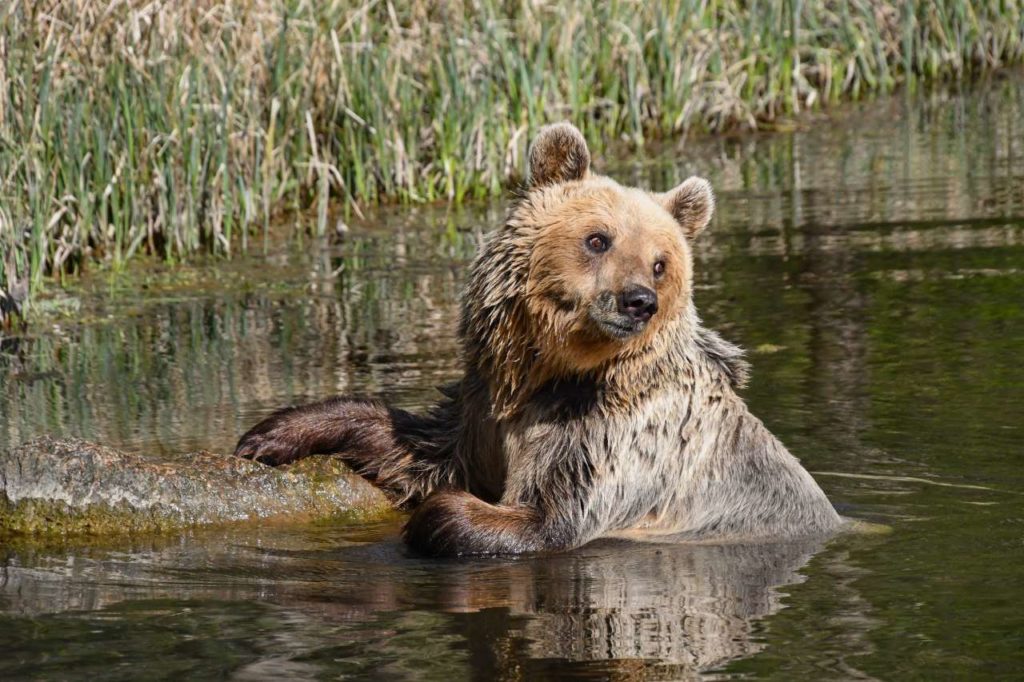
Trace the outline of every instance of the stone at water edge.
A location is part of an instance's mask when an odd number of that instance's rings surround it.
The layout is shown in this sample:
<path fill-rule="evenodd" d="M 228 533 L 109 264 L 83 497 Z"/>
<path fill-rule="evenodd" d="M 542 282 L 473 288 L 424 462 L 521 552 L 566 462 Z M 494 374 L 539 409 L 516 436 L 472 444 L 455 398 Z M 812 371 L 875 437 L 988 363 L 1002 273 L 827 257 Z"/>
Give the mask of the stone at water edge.
<path fill-rule="evenodd" d="M 109 534 L 164 531 L 201 525 L 261 519 L 321 519 L 351 514 L 363 518 L 380 517 L 393 508 L 386 496 L 339 461 L 329 457 L 310 457 L 290 467 L 276 468 L 227 455 L 200 452 L 156 460 L 80 440 L 43 437 L 0 453 L 0 534 L 56 535 L 71 534 Z"/>

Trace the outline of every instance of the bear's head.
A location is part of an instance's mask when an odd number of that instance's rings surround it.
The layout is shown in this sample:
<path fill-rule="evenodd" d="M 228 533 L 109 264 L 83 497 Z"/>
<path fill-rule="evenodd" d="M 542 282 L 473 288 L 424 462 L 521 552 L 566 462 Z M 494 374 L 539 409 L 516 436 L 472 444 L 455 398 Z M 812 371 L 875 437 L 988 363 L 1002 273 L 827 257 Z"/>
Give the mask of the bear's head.
<path fill-rule="evenodd" d="M 622 186 L 608 178 L 591 173 L 589 152 L 582 134 L 567 122 L 544 127 L 530 147 L 527 184 L 502 228 L 489 241 L 474 264 L 463 305 L 463 333 L 467 356 L 488 380 L 498 414 L 510 412 L 532 389 L 547 381 L 601 372 L 626 357 L 635 357 L 656 348 L 663 330 L 690 313 L 692 278 L 691 240 L 707 226 L 715 205 L 709 182 L 693 176 L 668 192 L 658 194 Z"/>

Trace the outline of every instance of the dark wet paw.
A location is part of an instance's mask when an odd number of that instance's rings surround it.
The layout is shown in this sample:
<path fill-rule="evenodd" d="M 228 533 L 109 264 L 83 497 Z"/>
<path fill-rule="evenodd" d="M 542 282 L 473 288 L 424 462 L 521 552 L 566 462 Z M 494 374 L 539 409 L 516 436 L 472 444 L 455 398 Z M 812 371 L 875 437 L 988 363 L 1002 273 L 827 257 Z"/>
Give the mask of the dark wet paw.
<path fill-rule="evenodd" d="M 254 429 L 242 436 L 235 449 L 234 455 L 273 466 L 288 464 L 302 457 L 303 453 L 295 443 L 274 435 L 273 432 L 267 433 L 258 432 Z"/>
<path fill-rule="evenodd" d="M 403 529 L 403 538 L 412 549 L 421 554 L 434 557 L 457 556 L 468 552 L 464 540 L 469 526 L 465 508 L 469 495 L 465 493 L 442 493 L 433 494 L 417 507 Z"/>

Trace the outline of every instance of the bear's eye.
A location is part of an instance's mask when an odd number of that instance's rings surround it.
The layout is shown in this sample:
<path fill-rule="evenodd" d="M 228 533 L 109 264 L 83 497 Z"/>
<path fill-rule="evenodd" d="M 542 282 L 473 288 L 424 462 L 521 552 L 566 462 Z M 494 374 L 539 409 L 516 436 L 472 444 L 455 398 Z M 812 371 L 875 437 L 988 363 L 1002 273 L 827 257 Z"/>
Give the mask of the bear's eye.
<path fill-rule="evenodd" d="M 653 267 L 653 272 L 656 277 L 660 277 L 665 273 L 666 265 L 664 261 L 656 261 Z"/>
<path fill-rule="evenodd" d="M 595 233 L 588 236 L 585 241 L 588 248 L 595 253 L 599 253 L 607 251 L 610 247 L 610 239 L 605 235 L 599 233 Z"/>

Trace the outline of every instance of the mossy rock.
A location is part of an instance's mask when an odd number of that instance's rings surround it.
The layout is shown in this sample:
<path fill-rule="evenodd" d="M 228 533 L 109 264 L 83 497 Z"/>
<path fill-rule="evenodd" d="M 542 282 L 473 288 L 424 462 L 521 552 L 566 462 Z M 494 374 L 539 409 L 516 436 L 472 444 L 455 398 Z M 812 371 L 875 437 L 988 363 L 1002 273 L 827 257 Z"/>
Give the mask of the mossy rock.
<path fill-rule="evenodd" d="M 289 467 L 276 468 L 230 456 L 202 451 L 159 460 L 119 451 L 77 439 L 58 439 L 43 437 L 0 454 L 0 535 L 95 535 L 163 532 L 195 526 L 262 520 L 310 520 L 334 518 L 380 518 L 393 508 L 384 494 L 332 457 L 311 457 Z"/>

